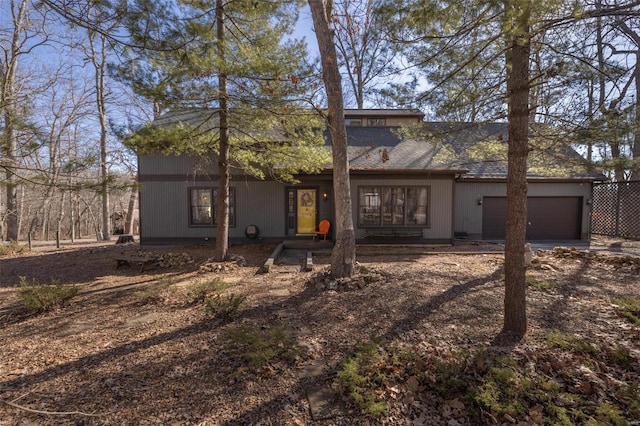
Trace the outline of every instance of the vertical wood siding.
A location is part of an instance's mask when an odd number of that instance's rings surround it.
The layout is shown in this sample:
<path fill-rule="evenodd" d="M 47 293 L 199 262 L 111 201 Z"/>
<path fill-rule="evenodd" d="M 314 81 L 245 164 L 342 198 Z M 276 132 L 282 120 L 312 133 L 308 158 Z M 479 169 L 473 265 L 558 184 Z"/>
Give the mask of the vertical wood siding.
<path fill-rule="evenodd" d="M 215 238 L 215 227 L 189 227 L 189 206 L 188 193 L 189 188 L 217 188 L 217 182 L 195 182 L 191 181 L 175 182 L 143 182 L 141 191 L 140 204 L 144 217 L 141 223 L 141 235 L 147 238 Z M 230 186 L 235 189 L 236 199 L 236 226 L 229 229 L 229 237 L 245 237 L 244 230 L 250 224 L 258 226 L 261 237 L 280 237 L 284 235 L 285 218 L 284 187 L 281 183 L 266 181 L 232 181 Z"/>
<path fill-rule="evenodd" d="M 282 237 L 285 233 L 285 186 L 281 183 L 269 181 L 232 181 L 231 185 L 236 191 L 237 226 L 230 230 L 230 237 L 245 237 L 244 230 L 250 224 L 258 226 L 261 237 Z"/>
<path fill-rule="evenodd" d="M 141 235 L 145 238 L 215 238 L 215 227 L 189 227 L 189 210 L 188 189 L 200 187 L 208 188 L 217 186 L 217 182 L 186 181 L 142 182 L 140 203 L 143 216 L 141 223 Z M 231 182 L 236 194 L 236 227 L 230 228 L 229 237 L 234 238 L 245 238 L 244 231 L 249 224 L 258 226 L 261 237 L 284 238 L 286 234 L 285 189 L 287 185 L 270 181 L 244 181 L 236 180 Z M 357 238 L 364 238 L 366 230 L 357 228 L 357 201 L 358 187 L 369 185 L 396 186 L 428 186 L 430 190 L 430 203 L 429 208 L 430 226 L 422 229 L 424 239 L 452 239 L 452 199 L 453 179 L 363 179 L 353 178 L 351 187 L 354 212 L 353 212 Z M 319 218 L 329 218 L 333 223 L 332 213 L 333 207 L 330 183 L 316 180 L 307 184 L 303 183 L 296 186 L 319 188 Z M 321 195 L 326 189 L 329 193 L 329 201 L 323 201 Z"/>
<path fill-rule="evenodd" d="M 215 174 L 217 171 L 217 165 L 215 161 L 211 161 L 207 165 L 203 160 L 196 157 L 184 155 L 177 156 L 157 154 L 150 154 L 148 155 L 139 156 L 138 161 L 140 175 L 174 175 L 181 174 L 185 175 L 198 174 Z"/>

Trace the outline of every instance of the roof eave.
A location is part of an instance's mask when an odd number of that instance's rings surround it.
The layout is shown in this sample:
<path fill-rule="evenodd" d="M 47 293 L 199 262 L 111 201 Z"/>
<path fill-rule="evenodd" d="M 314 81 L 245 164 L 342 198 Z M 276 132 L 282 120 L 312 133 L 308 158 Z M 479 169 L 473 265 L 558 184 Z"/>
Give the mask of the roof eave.
<path fill-rule="evenodd" d="M 574 183 L 589 182 L 589 183 L 608 180 L 608 179 L 600 177 L 590 177 L 586 176 L 574 177 L 555 177 L 533 176 L 528 176 L 526 181 L 537 183 L 543 182 L 548 183 Z M 474 175 L 462 175 L 457 179 L 463 181 L 471 181 L 494 182 L 506 182 L 506 175 L 480 176 Z"/>
<path fill-rule="evenodd" d="M 468 169 L 389 169 L 367 168 L 355 168 L 349 167 L 349 174 L 375 174 L 388 175 L 395 174 L 418 175 L 422 175 L 426 174 L 431 175 L 457 175 L 467 173 Z M 323 169 L 322 173 L 332 173 L 333 169 L 330 167 Z"/>

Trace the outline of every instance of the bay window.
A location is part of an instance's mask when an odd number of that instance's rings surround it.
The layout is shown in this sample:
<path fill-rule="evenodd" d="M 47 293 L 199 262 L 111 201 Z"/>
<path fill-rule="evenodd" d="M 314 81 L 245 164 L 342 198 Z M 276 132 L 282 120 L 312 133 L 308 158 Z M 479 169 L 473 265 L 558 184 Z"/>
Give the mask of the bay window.
<path fill-rule="evenodd" d="M 429 193 L 429 187 L 363 186 L 358 188 L 358 223 L 360 227 L 428 227 Z"/>

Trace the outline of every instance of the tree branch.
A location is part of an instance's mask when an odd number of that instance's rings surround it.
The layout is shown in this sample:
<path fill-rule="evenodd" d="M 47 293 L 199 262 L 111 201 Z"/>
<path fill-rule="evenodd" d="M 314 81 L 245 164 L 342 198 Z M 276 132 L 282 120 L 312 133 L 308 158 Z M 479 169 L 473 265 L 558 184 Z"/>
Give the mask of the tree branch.
<path fill-rule="evenodd" d="M 36 414 L 48 415 L 57 416 L 62 416 L 79 415 L 89 417 L 98 417 L 106 415 L 104 414 L 86 413 L 78 411 L 59 412 L 55 411 L 48 411 L 32 409 L 28 407 L 23 406 L 10 401 L 0 400 L 0 402 L 17 409 Z"/>

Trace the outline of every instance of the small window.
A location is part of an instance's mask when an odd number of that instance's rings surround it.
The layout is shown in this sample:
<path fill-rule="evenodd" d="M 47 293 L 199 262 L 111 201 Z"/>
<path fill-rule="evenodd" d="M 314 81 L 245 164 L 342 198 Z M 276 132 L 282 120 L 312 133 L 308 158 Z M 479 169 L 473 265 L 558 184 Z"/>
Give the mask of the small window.
<path fill-rule="evenodd" d="M 200 227 L 211 227 L 215 226 L 216 220 L 216 206 L 217 188 L 189 188 L 190 196 L 190 209 L 189 226 Z M 235 227 L 235 192 L 234 188 L 230 188 L 229 195 L 229 226 Z"/>
<path fill-rule="evenodd" d="M 367 122 L 367 125 L 370 127 L 379 127 L 386 126 L 386 119 L 384 118 L 369 118 Z"/>
<path fill-rule="evenodd" d="M 429 187 L 370 187 L 358 187 L 358 223 L 360 227 L 429 227 L 428 211 L 429 205 Z"/>
<path fill-rule="evenodd" d="M 362 119 L 360 118 L 346 118 L 345 121 L 345 125 L 348 127 L 361 127 L 362 125 Z"/>

